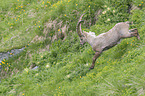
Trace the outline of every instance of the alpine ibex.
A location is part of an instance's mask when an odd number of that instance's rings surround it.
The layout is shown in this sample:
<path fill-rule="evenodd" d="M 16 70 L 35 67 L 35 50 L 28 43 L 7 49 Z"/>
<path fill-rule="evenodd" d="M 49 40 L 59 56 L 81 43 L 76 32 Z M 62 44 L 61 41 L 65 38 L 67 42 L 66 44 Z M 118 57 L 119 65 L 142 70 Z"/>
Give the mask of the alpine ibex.
<path fill-rule="evenodd" d="M 80 44 L 82 44 L 82 45 L 86 42 L 88 42 L 91 46 L 95 52 L 95 54 L 93 58 L 92 64 L 90 68 L 91 69 L 93 69 L 94 68 L 96 59 L 99 57 L 102 52 L 110 48 L 111 48 L 119 43 L 121 39 L 125 38 L 136 37 L 140 40 L 140 38 L 137 28 L 129 30 L 129 23 L 131 22 L 126 21 L 128 22 L 124 22 L 118 23 L 111 29 L 107 32 L 105 33 L 99 34 L 101 35 L 96 36 L 94 32 L 88 32 L 90 33 L 83 31 L 82 33 L 81 26 L 81 22 L 82 22 L 81 20 L 84 14 L 82 15 L 81 16 L 77 25 L 76 30 L 80 38 Z"/>

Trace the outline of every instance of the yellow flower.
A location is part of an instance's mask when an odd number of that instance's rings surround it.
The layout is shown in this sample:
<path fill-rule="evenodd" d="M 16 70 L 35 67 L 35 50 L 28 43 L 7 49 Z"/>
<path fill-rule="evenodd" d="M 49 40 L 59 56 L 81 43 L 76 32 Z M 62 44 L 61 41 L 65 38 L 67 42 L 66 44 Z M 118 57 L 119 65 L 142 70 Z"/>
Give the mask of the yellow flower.
<path fill-rule="evenodd" d="M 60 31 L 60 29 L 57 30 Z"/>
<path fill-rule="evenodd" d="M 6 63 L 2 61 L 2 64 L 4 64 Z"/>
<path fill-rule="evenodd" d="M 145 2 L 140 2 L 143 3 Z"/>
<path fill-rule="evenodd" d="M 90 7 L 90 6 L 89 5 L 89 7 Z"/>
<path fill-rule="evenodd" d="M 45 5 L 46 7 L 48 6 L 46 5 Z"/>
<path fill-rule="evenodd" d="M 25 93 L 21 94 L 24 95 L 24 94 Z"/>
<path fill-rule="evenodd" d="M 141 6 L 141 4 L 138 5 Z"/>
<path fill-rule="evenodd" d="M 1 62 L 0 64 L 1 66 Z"/>
<path fill-rule="evenodd" d="M 78 5 L 77 3 L 76 6 Z"/>

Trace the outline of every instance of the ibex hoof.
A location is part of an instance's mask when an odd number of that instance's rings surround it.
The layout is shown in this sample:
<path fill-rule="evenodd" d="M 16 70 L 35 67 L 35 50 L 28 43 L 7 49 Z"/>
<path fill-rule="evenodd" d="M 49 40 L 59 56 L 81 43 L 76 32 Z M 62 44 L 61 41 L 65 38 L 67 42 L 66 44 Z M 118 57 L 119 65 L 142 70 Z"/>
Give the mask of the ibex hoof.
<path fill-rule="evenodd" d="M 89 70 L 95 69 L 94 68 L 94 67 L 90 67 Z"/>

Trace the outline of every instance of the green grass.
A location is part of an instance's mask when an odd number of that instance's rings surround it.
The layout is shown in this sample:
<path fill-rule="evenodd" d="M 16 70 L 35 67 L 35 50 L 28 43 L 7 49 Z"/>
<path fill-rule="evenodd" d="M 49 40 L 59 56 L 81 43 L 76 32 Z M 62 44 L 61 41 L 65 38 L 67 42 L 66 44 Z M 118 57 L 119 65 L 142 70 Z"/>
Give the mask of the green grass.
<path fill-rule="evenodd" d="M 1 75 L 0 92 L 0 96 L 43 96 L 41 95 L 48 96 L 97 96 L 95 95 L 102 96 L 106 95 L 121 96 L 139 96 L 137 95 L 145 96 L 145 64 L 144 60 L 145 54 L 145 37 L 145 29 L 144 18 L 145 14 L 144 9 L 144 2 L 140 0 L 130 0 L 134 5 L 143 8 L 141 9 L 136 9 L 131 11 L 132 13 L 128 15 L 126 7 L 122 7 L 120 5 L 126 6 L 128 2 L 121 2 L 113 0 L 111 2 L 105 1 L 105 3 L 98 0 L 93 1 L 85 0 L 61 0 L 48 0 L 50 1 L 42 0 L 29 0 L 25 1 L 21 0 L 12 0 L 6 1 L 2 0 L 0 6 L 0 22 L 0 35 L 1 33 L 0 41 L 0 52 L 5 52 L 12 49 L 16 48 L 20 48 L 25 46 L 26 48 L 22 53 L 7 60 L 3 60 L 1 64 L 3 68 L 0 74 Z M 89 67 L 91 66 L 92 58 L 95 53 L 87 42 L 83 47 L 79 43 L 79 39 L 77 34 L 75 31 L 75 27 L 78 21 L 78 19 L 82 13 L 86 13 L 83 19 L 86 21 L 85 26 L 91 27 L 88 29 L 83 26 L 83 29 L 87 31 L 91 30 L 96 33 L 96 35 L 107 31 L 111 29 L 117 22 L 121 22 L 129 20 L 135 23 L 129 28 L 137 28 L 139 32 L 141 39 L 139 42 L 135 37 L 122 40 L 120 44 L 102 53 L 100 57 L 97 59 L 95 68 L 89 71 Z M 57 17 L 57 22 L 63 21 L 63 24 L 68 24 L 69 28 L 67 32 L 67 37 L 64 41 L 60 39 L 56 40 L 52 42 L 50 38 L 46 37 L 44 31 L 48 22 L 56 19 Z M 98 20 L 95 25 L 89 25 L 90 20 L 94 20 L 93 19 L 95 12 L 100 9 L 107 12 L 105 14 L 101 14 L 98 18 Z M 55 35 L 60 28 L 57 25 L 56 29 L 52 29 L 48 35 L 49 36 Z M 43 39 L 39 39 L 34 42 L 31 42 L 36 36 L 44 38 Z M 38 69 L 34 70 L 30 68 L 33 65 L 38 66 Z M 110 10 L 107 10 L 109 6 Z M 110 21 L 107 21 L 109 17 Z M 115 13 L 112 11 L 115 10 Z M 49 45 L 49 49 L 47 48 Z"/>

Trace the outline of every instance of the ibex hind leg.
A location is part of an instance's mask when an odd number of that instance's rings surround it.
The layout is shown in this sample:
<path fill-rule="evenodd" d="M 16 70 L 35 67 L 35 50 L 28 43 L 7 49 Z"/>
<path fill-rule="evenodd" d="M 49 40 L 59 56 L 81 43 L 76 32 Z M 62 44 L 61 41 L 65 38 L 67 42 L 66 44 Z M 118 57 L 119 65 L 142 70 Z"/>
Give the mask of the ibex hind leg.
<path fill-rule="evenodd" d="M 134 29 L 129 30 L 129 32 L 128 33 L 123 35 L 123 36 L 120 37 L 122 38 L 127 38 L 134 37 L 138 37 L 136 38 L 140 40 L 140 37 L 137 29 L 136 28 Z"/>
<path fill-rule="evenodd" d="M 137 38 L 139 41 L 140 39 L 140 38 L 137 28 L 135 28 L 128 31 L 131 32 L 132 36 L 138 37 Z"/>

